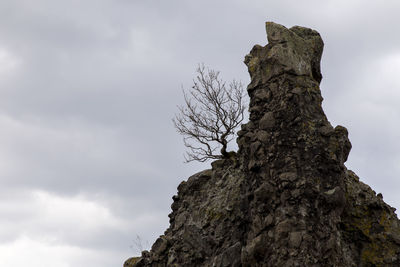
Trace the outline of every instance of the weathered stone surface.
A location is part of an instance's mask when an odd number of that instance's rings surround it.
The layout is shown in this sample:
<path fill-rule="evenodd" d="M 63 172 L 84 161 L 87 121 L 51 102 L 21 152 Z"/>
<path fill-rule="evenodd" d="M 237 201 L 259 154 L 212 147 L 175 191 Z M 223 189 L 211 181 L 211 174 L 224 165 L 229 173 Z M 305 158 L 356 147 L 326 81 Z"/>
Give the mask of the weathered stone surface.
<path fill-rule="evenodd" d="M 132 257 L 128 259 L 127 259 L 124 264 L 123 267 L 127 267 L 140 266 L 137 264 L 140 259 L 141 261 L 141 258 L 139 257 Z"/>
<path fill-rule="evenodd" d="M 319 34 L 313 30 L 296 26 L 288 29 L 281 25 L 271 22 L 267 22 L 266 27 L 268 39 L 268 45 L 264 47 L 258 45 L 254 46 L 250 54 L 246 56 L 245 61 L 248 67 L 251 78 L 251 82 L 248 88 L 254 88 L 261 84 L 264 84 L 274 77 L 285 73 L 312 78 L 319 82 L 321 81 L 322 77 L 320 70 L 320 63 L 323 47 L 323 42 Z"/>
<path fill-rule="evenodd" d="M 275 123 L 275 121 L 274 117 L 273 112 L 267 112 L 261 119 L 259 123 L 259 125 L 260 129 L 265 130 L 269 130 L 274 127 Z"/>
<path fill-rule="evenodd" d="M 291 232 L 289 235 L 289 246 L 293 248 L 298 248 L 300 246 L 302 239 L 303 232 Z"/>
<path fill-rule="evenodd" d="M 212 169 L 195 174 L 178 186 L 178 193 L 173 199 L 170 227 L 154 244 L 150 252 L 143 252 L 142 257 L 128 260 L 124 266 L 323 266 L 400 266 L 400 223 L 393 208 L 384 203 L 382 194 L 377 194 L 368 186 L 362 183 L 357 176 L 344 165 L 351 148 L 346 128 L 342 126 L 332 127 L 321 108 L 322 99 L 319 86 L 321 80 L 320 63 L 323 46 L 322 39 L 316 31 L 298 26 L 288 29 L 281 25 L 270 22 L 266 24 L 269 43 L 264 47 L 256 45 L 245 59 L 251 78 L 248 88 L 250 99 L 250 121 L 242 127 L 237 140 L 239 151 L 228 159 L 212 162 Z"/>

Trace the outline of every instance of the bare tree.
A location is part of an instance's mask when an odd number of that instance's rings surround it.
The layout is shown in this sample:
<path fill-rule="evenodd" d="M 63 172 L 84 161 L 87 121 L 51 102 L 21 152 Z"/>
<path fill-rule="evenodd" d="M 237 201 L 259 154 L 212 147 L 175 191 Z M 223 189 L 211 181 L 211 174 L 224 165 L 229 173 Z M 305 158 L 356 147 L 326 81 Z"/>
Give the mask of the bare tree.
<path fill-rule="evenodd" d="M 182 106 L 178 106 L 179 112 L 173 120 L 174 125 L 179 133 L 183 135 L 184 143 L 188 150 L 185 158 L 186 162 L 195 161 L 203 162 L 209 159 L 214 159 L 227 158 L 229 155 L 227 151 L 227 145 L 234 137 L 236 129 L 240 125 L 244 118 L 245 105 L 243 101 L 244 91 L 242 83 L 238 82 L 234 80 L 228 85 L 218 77 L 220 72 L 206 68 L 202 63 L 196 70 L 197 76 L 192 87 L 187 91 L 183 90 L 185 104 Z M 220 147 L 220 153 L 217 151 Z"/>
<path fill-rule="evenodd" d="M 132 240 L 134 244 L 129 247 L 131 248 L 135 248 L 136 250 L 136 254 L 137 252 L 139 256 L 140 255 L 142 251 L 146 248 L 150 247 L 149 242 L 147 240 L 144 242 L 141 237 L 137 234 L 136 235 L 135 239 Z"/>

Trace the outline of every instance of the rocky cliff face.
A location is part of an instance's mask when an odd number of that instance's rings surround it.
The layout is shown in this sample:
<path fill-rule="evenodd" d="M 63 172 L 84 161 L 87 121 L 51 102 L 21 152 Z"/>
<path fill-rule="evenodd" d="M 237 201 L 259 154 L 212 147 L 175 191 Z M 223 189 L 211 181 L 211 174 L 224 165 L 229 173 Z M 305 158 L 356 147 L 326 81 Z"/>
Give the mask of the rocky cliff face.
<path fill-rule="evenodd" d="M 251 78 L 248 88 L 250 99 L 250 120 L 238 134 L 239 151 L 233 158 L 212 162 L 212 169 L 195 174 L 178 186 L 178 195 L 174 196 L 170 218 L 170 228 L 154 243 L 150 252 L 143 252 L 142 257 L 127 260 L 124 266 L 330 266 L 400 266 L 400 224 L 392 208 L 383 202 L 381 195 L 377 195 L 369 186 L 359 181 L 358 177 L 344 165 L 351 148 L 346 128 L 340 126 L 332 127 L 321 108 L 322 99 L 319 86 L 321 80 L 320 63 L 324 43 L 316 31 L 298 26 L 288 29 L 280 25 L 268 22 L 266 26 L 269 43 L 264 47 L 256 45 L 245 59 Z"/>

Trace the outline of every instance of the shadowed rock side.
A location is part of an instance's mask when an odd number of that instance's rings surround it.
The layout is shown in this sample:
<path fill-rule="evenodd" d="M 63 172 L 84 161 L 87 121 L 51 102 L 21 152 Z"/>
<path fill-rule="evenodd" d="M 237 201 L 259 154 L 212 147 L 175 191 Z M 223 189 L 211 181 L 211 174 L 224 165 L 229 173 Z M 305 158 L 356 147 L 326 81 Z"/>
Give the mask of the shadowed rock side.
<path fill-rule="evenodd" d="M 344 164 L 351 148 L 346 128 L 340 126 L 332 127 L 321 108 L 322 99 L 319 86 L 321 80 L 320 63 L 324 43 L 316 31 L 298 26 L 287 29 L 282 25 L 266 22 L 268 44 L 264 47 L 256 45 L 245 59 L 251 78 L 248 88 L 250 99 L 250 120 L 238 134 L 239 151 L 229 159 L 212 162 L 212 169 L 195 174 L 178 186 L 178 195 L 174 196 L 169 228 L 153 245 L 150 252 L 144 251 L 141 257 L 128 260 L 123 266 L 338 266 L 400 266 L 400 225 L 393 208 L 384 203 L 381 195 L 377 195 L 351 171 L 347 170 Z"/>

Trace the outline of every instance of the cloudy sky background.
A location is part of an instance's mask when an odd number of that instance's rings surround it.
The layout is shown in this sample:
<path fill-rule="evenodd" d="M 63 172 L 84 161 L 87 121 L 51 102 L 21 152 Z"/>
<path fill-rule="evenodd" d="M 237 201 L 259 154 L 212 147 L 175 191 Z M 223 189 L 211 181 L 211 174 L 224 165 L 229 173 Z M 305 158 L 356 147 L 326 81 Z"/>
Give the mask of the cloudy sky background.
<path fill-rule="evenodd" d="M 325 112 L 333 125 L 341 124 L 348 128 L 353 146 L 347 165 L 377 192 L 383 192 L 385 202 L 400 209 L 400 78 L 400 15 L 400 1 L 374 1 L 349 0 L 321 1 L 248 1 L 108 0 L 65 1 L 43 0 L 1 0 L 0 5 L 0 266 L 21 267 L 29 263 L 29 267 L 100 267 L 121 266 L 124 260 L 139 253 L 134 239 L 139 234 L 145 249 L 168 227 L 168 214 L 177 185 L 191 174 L 206 168 L 210 164 L 183 164 L 184 147 L 171 122 L 177 105 L 182 103 L 181 86 L 189 87 L 197 64 L 202 62 L 219 71 L 225 80 L 238 79 L 247 85 L 249 78 L 243 60 L 254 44 L 266 45 L 265 21 L 274 21 L 289 27 L 296 25 L 311 27 L 319 31 L 326 43 L 322 61 L 323 80 L 321 84 Z"/>

